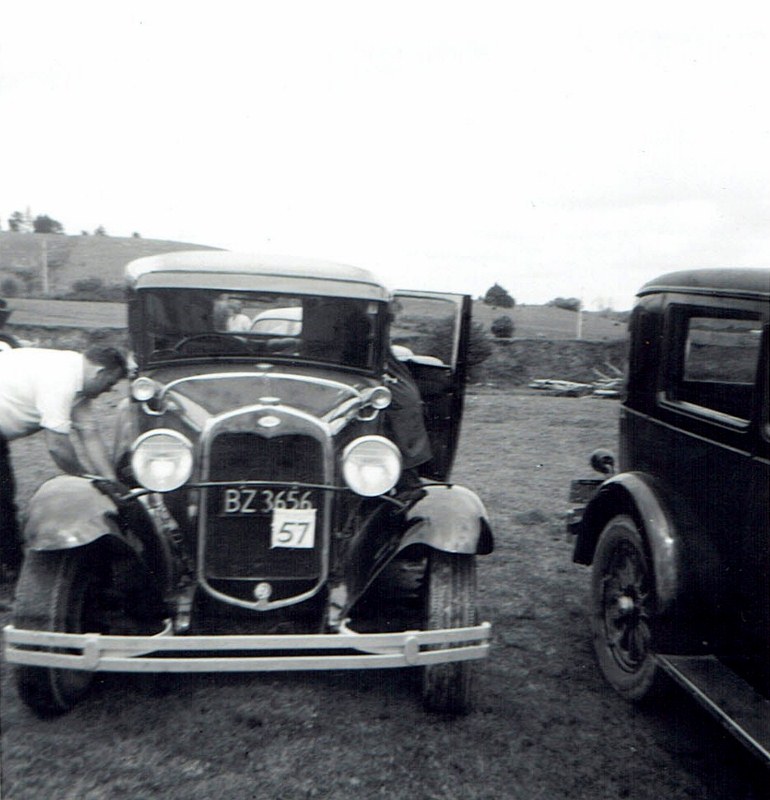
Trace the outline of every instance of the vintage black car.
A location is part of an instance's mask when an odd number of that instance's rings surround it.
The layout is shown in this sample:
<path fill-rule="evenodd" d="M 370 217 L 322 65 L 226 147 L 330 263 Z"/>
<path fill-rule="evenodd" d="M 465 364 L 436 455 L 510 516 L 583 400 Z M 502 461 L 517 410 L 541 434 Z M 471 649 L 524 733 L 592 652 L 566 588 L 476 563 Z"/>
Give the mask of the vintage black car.
<path fill-rule="evenodd" d="M 575 538 L 574 562 L 593 566 L 591 619 L 597 661 L 608 682 L 624 697 L 637 701 L 661 687 L 661 676 L 666 674 L 685 687 L 763 759 L 770 759 L 770 576 L 768 334 L 770 315 L 770 270 L 731 269 L 685 271 L 664 275 L 642 287 L 630 319 L 630 344 L 626 394 L 620 413 L 618 472 L 610 451 L 594 452 L 591 463 L 606 479 L 573 481 L 569 529 Z"/>
<path fill-rule="evenodd" d="M 18 689 L 24 702 L 41 716 L 65 712 L 84 694 L 96 671 L 172 672 L 344 669 L 415 666 L 422 669 L 424 704 L 430 710 L 454 714 L 467 711 L 471 703 L 473 662 L 488 655 L 490 624 L 477 622 L 475 556 L 493 550 L 492 532 L 483 504 L 471 490 L 449 482 L 463 408 L 470 297 L 420 292 L 391 293 L 366 270 L 334 264 L 210 251 L 142 258 L 127 265 L 129 334 L 138 371 L 119 410 L 114 459 L 119 483 L 96 476 L 58 476 L 42 485 L 30 501 L 25 532 L 28 551 L 19 580 L 12 625 L 5 629 L 5 657 L 15 668 Z M 427 462 L 413 453 L 413 439 L 426 432 L 413 416 L 422 414 L 431 446 Z M 417 405 L 402 400 L 412 389 Z"/>

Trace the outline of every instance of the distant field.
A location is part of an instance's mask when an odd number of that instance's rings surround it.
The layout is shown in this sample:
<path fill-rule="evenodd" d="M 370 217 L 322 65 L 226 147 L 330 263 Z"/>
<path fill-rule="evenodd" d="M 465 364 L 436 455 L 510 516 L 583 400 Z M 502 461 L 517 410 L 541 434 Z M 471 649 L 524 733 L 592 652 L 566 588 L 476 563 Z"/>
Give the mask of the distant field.
<path fill-rule="evenodd" d="M 22 325 L 56 327 L 123 328 L 127 325 L 125 307 L 122 303 L 108 303 L 18 298 L 10 298 L 8 303 L 13 312 L 8 325 Z M 521 306 L 510 312 L 491 308 L 475 301 L 473 311 L 473 319 L 481 324 L 487 332 L 492 321 L 503 313 L 508 313 L 514 319 L 516 339 L 542 338 L 548 340 L 567 340 L 576 338 L 577 315 L 573 312 L 546 306 Z M 626 324 L 595 313 L 583 313 L 581 339 L 595 341 L 607 341 L 625 338 Z"/>
<path fill-rule="evenodd" d="M 138 257 L 180 250 L 213 249 L 205 245 L 129 237 L 97 236 L 78 236 L 0 232 L 0 281 L 10 278 L 20 285 L 22 295 L 41 291 L 42 266 L 44 253 L 48 260 L 49 290 L 52 295 L 70 292 L 73 282 L 86 278 L 99 277 L 105 286 L 121 285 L 125 264 Z M 15 310 L 10 324 L 23 325 L 106 327 L 124 327 L 122 304 L 109 304 L 60 302 L 56 304 L 39 300 L 14 298 L 9 301 Z M 475 301 L 473 316 L 487 331 L 496 318 L 506 314 L 513 317 L 516 339 L 541 338 L 552 340 L 576 339 L 578 318 L 576 313 L 546 306 L 518 306 L 513 310 L 494 308 Z M 588 312 L 583 314 L 581 338 L 594 341 L 607 341 L 624 338 L 625 323 L 602 314 Z"/>

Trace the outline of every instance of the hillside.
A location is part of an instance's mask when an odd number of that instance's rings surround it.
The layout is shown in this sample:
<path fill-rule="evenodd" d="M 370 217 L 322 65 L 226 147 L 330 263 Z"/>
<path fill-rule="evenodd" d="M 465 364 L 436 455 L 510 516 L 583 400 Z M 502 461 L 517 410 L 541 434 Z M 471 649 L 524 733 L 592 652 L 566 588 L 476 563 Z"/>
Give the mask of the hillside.
<path fill-rule="evenodd" d="M 10 302 L 15 309 L 12 324 L 28 324 L 63 325 L 78 324 L 89 319 L 92 311 L 97 316 L 91 327 L 112 326 L 116 323 L 105 320 L 104 313 L 113 321 L 122 316 L 118 310 L 89 311 L 88 307 L 44 306 L 40 300 L 25 299 L 42 295 L 42 263 L 45 252 L 48 260 L 49 296 L 66 296 L 75 281 L 97 277 L 108 287 L 122 284 L 124 266 L 134 258 L 177 250 L 216 249 L 204 245 L 161 240 L 105 236 L 77 236 L 0 232 L 0 283 L 9 278 L 17 283 L 19 296 Z M 553 307 L 519 305 L 513 310 L 490 307 L 476 300 L 472 316 L 487 332 L 497 317 L 507 314 L 514 319 L 516 339 L 570 340 L 577 338 L 577 313 Z M 582 316 L 581 338 L 590 341 L 610 341 L 624 338 L 626 324 L 620 317 L 586 311 Z M 72 315 L 73 322 L 66 321 Z"/>
<path fill-rule="evenodd" d="M 123 269 L 127 262 L 139 257 L 178 250 L 216 249 L 203 245 L 160 240 L 91 235 L 85 236 L 0 232 L 0 283 L 7 278 L 15 279 L 21 289 L 20 294 L 39 293 L 42 287 L 42 270 L 44 254 L 47 254 L 50 295 L 67 294 L 75 281 L 86 278 L 99 277 L 106 286 L 123 283 Z"/>

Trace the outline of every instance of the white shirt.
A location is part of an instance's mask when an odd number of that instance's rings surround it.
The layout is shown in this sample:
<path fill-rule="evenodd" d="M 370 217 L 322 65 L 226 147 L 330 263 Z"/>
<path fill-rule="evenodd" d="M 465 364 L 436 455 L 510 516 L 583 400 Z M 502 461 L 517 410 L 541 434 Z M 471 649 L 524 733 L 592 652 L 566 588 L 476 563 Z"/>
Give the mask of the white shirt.
<path fill-rule="evenodd" d="M 238 313 L 233 315 L 228 319 L 227 326 L 227 330 L 230 332 L 246 332 L 250 331 L 251 325 L 251 319 L 246 314 Z"/>
<path fill-rule="evenodd" d="M 84 356 L 79 352 L 36 348 L 19 348 L 0 352 L 0 431 L 9 441 L 35 432 L 43 428 L 59 433 L 69 434 L 72 426 L 71 417 L 73 405 L 80 400 L 84 379 Z"/>

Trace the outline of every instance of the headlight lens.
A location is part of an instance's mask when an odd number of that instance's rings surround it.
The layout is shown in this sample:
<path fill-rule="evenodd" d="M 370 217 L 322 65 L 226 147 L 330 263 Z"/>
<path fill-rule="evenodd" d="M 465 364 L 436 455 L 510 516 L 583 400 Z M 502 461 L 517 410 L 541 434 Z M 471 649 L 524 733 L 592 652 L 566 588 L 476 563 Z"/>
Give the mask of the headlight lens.
<path fill-rule="evenodd" d="M 155 381 L 145 376 L 142 376 L 135 379 L 131 384 L 130 388 L 132 397 L 139 402 L 146 402 L 152 399 L 157 393 L 159 388 Z"/>
<path fill-rule="evenodd" d="M 193 462 L 192 445 L 186 437 L 175 431 L 167 429 L 159 429 L 142 434 L 135 442 L 132 449 L 131 465 L 135 476 L 141 485 L 153 491 L 166 492 L 179 488 L 188 480 L 192 472 Z"/>
<path fill-rule="evenodd" d="M 342 456 L 342 468 L 344 480 L 351 490 L 360 495 L 371 497 L 386 493 L 396 485 L 401 473 L 401 455 L 397 447 L 389 440 L 381 436 L 372 435 L 358 438 L 351 442 L 345 449 Z"/>

